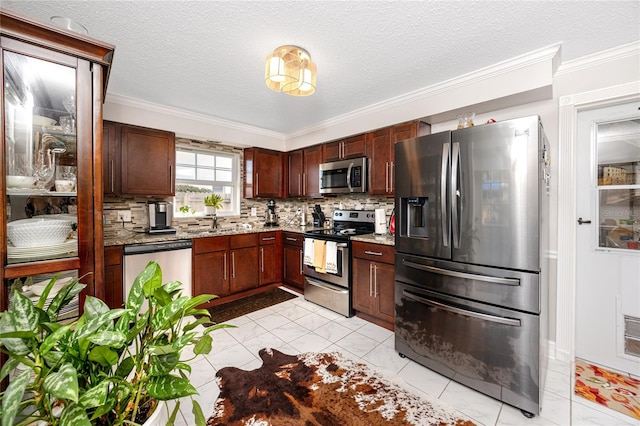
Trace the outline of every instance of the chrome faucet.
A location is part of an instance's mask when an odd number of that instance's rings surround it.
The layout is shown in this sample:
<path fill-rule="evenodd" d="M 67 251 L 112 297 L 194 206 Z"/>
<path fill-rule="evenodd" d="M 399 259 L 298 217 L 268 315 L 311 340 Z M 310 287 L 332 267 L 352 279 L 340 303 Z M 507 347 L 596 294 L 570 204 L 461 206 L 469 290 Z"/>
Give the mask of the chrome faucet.
<path fill-rule="evenodd" d="M 218 226 L 217 217 L 218 216 L 214 214 L 213 216 L 212 214 L 212 228 L 213 230 L 217 230 Z"/>

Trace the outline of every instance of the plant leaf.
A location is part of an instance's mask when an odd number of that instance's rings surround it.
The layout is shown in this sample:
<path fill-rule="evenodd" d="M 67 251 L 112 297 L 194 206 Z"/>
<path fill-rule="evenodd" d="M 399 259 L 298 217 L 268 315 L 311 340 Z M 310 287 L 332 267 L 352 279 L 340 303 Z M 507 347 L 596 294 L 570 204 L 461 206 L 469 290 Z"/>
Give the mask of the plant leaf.
<path fill-rule="evenodd" d="M 154 294 L 156 289 L 162 286 L 162 272 L 160 267 L 154 260 L 147 265 L 147 267 L 144 272 L 151 267 L 150 274 L 143 284 L 143 292 L 146 297 L 150 297 Z"/>
<path fill-rule="evenodd" d="M 20 363 L 16 358 L 9 358 L 4 364 L 1 369 L 0 372 L 0 381 L 1 381 L 11 373 Z"/>
<path fill-rule="evenodd" d="M 199 404 L 195 399 L 191 398 L 192 404 L 192 412 L 194 416 L 195 424 L 197 426 L 205 426 L 206 422 L 202 409 Z"/>
<path fill-rule="evenodd" d="M 155 290 L 154 295 L 153 295 L 158 302 L 160 306 L 164 306 L 171 302 L 172 298 L 170 294 L 166 291 L 165 291 L 163 287 L 160 287 Z"/>
<path fill-rule="evenodd" d="M 81 395 L 79 399 L 79 404 L 84 408 L 91 408 L 100 406 L 105 404 L 107 398 L 108 392 L 108 388 L 109 382 L 105 380 L 97 385 L 88 390 Z"/>
<path fill-rule="evenodd" d="M 131 357 L 127 357 L 120 362 L 114 374 L 117 378 L 118 377 L 124 378 L 128 376 L 132 370 L 135 364 L 134 363 L 134 359 Z"/>
<path fill-rule="evenodd" d="M 24 395 L 25 390 L 31 378 L 32 369 L 29 368 L 18 375 L 10 381 L 8 386 L 5 391 L 2 400 L 2 426 L 7 426 L 12 425 L 17 413 Z"/>
<path fill-rule="evenodd" d="M 88 336 L 94 333 L 100 328 L 104 325 L 112 321 L 122 315 L 126 311 L 123 309 L 113 309 L 92 318 L 87 318 L 86 322 L 81 326 L 76 329 L 75 338 L 80 339 Z"/>
<path fill-rule="evenodd" d="M 168 293 L 170 294 L 179 289 L 182 287 L 182 283 L 179 281 L 172 281 L 167 283 L 163 284 L 162 288 Z"/>
<path fill-rule="evenodd" d="M 44 379 L 43 388 L 54 397 L 60 399 L 69 399 L 76 402 L 78 401 L 78 388 L 77 371 L 70 363 L 66 363 L 56 372 L 52 372 Z"/>
<path fill-rule="evenodd" d="M 180 401 L 178 400 L 175 405 L 170 415 L 166 426 L 174 426 L 177 415 L 180 405 Z M 168 411 L 168 406 L 165 405 Z"/>
<path fill-rule="evenodd" d="M 195 332 L 190 332 L 184 334 L 180 336 L 175 340 L 171 344 L 174 349 L 179 350 L 191 342 L 192 339 L 196 337 L 199 334 Z"/>
<path fill-rule="evenodd" d="M 125 334 L 126 335 L 129 330 L 132 317 L 130 311 L 126 310 L 124 314 L 120 317 L 116 323 L 115 328 L 115 330 L 119 331 Z"/>
<path fill-rule="evenodd" d="M 72 299 L 84 289 L 86 285 L 79 283 L 74 280 L 74 281 L 60 290 L 53 299 L 46 312 L 52 318 L 57 318 L 60 309 L 70 303 Z"/>
<path fill-rule="evenodd" d="M 191 373 L 192 370 L 190 365 L 184 362 L 180 362 L 176 364 L 175 369 L 186 371 L 190 373 Z M 181 373 L 182 375 L 182 372 Z"/>
<path fill-rule="evenodd" d="M 209 318 L 205 317 L 200 317 L 195 321 L 184 326 L 183 328 L 183 332 L 187 332 L 202 324 L 210 322 Z"/>
<path fill-rule="evenodd" d="M 60 418 L 60 426 L 91 426 L 91 422 L 89 420 L 86 412 L 84 408 L 78 404 L 74 403 L 70 403 L 69 405 L 65 407 Z"/>
<path fill-rule="evenodd" d="M 117 364 L 118 358 L 118 354 L 107 346 L 97 346 L 92 349 L 89 353 L 88 358 L 91 361 L 96 362 L 105 367 L 113 366 Z"/>
<path fill-rule="evenodd" d="M 222 324 L 215 324 L 212 326 L 206 328 L 203 332 L 203 334 L 208 334 L 212 331 L 219 329 L 226 328 L 236 328 L 238 327 L 234 325 L 221 323 Z"/>
<path fill-rule="evenodd" d="M 167 374 L 174 369 L 179 361 L 180 356 L 178 352 L 168 353 L 169 354 L 154 355 L 150 357 L 150 367 L 149 374 L 152 376 L 161 376 Z"/>
<path fill-rule="evenodd" d="M 123 346 L 126 340 L 126 336 L 122 332 L 118 331 L 113 331 L 105 330 L 89 336 L 89 340 L 96 345 L 107 346 L 114 348 L 119 348 Z"/>
<path fill-rule="evenodd" d="M 135 318 L 139 312 L 145 297 L 143 286 L 152 279 L 156 271 L 157 266 L 158 266 L 156 262 L 149 262 L 143 271 L 135 278 L 126 301 L 125 306 L 132 314 Z"/>
<path fill-rule="evenodd" d="M 197 390 L 191 385 L 188 379 L 183 378 L 171 375 L 161 376 L 151 377 L 151 378 L 147 386 L 147 391 L 151 397 L 161 400 L 166 400 L 180 398 L 185 396 L 197 394 Z"/>
<path fill-rule="evenodd" d="M 66 324 L 68 325 L 64 325 L 46 337 L 40 346 L 40 351 L 42 355 L 47 354 L 54 346 L 57 343 L 64 338 L 68 336 L 71 332 L 71 324 Z"/>
<path fill-rule="evenodd" d="M 193 351 L 196 355 L 205 354 L 209 354 L 212 348 L 212 344 L 213 338 L 209 335 L 203 335 L 198 341 L 195 345 Z"/>
<path fill-rule="evenodd" d="M 38 331 L 39 315 L 36 310 L 32 301 L 21 293 L 16 290 L 13 296 L 12 303 L 13 321 L 16 331 L 31 331 L 35 333 Z"/>
<path fill-rule="evenodd" d="M 36 302 L 36 307 L 43 309 L 50 292 L 53 287 L 53 286 L 58 279 L 59 278 L 59 274 L 57 274 L 51 279 L 40 296 L 37 303 Z"/>
<path fill-rule="evenodd" d="M 30 348 L 27 346 L 27 342 L 21 338 L 5 337 L 0 337 L 0 343 L 5 346 L 6 349 L 13 354 L 18 355 L 24 355 L 30 352 Z M 13 312 L 7 311 L 0 316 L 0 336 L 4 334 L 15 332 L 15 326 L 13 320 Z"/>
<path fill-rule="evenodd" d="M 151 319 L 151 325 L 154 330 L 162 330 L 167 328 L 169 324 L 169 319 L 182 310 L 185 304 L 188 302 L 189 298 L 188 296 L 183 296 L 173 301 L 167 305 L 159 309 Z"/>
<path fill-rule="evenodd" d="M 84 313 L 88 320 L 89 319 L 97 317 L 109 311 L 109 307 L 101 300 L 97 298 L 91 296 L 87 296 L 85 300 L 84 309 Z"/>
<path fill-rule="evenodd" d="M 209 301 L 217 297 L 217 296 L 210 294 L 201 294 L 199 295 L 194 297 L 189 300 L 187 304 L 185 304 L 185 310 L 187 310 L 200 305 Z"/>

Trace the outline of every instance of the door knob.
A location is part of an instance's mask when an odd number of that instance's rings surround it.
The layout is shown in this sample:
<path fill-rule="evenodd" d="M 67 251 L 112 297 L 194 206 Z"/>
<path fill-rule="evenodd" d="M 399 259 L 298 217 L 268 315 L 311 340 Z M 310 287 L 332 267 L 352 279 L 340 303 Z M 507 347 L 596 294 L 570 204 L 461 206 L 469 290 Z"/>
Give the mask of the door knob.
<path fill-rule="evenodd" d="M 590 224 L 591 222 L 591 220 L 584 220 L 580 217 L 577 222 L 578 222 L 579 225 L 586 224 Z"/>

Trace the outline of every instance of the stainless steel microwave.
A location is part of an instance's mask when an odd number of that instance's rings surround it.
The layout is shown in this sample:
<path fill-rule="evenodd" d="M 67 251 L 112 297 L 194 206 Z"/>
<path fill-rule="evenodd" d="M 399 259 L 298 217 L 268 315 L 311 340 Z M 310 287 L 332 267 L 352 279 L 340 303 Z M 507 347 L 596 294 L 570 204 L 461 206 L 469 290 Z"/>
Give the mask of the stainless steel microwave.
<path fill-rule="evenodd" d="M 320 164 L 319 174 L 320 176 L 320 194 L 361 193 L 367 192 L 367 182 L 368 178 L 367 169 L 367 158 L 365 157 L 350 159 Z"/>

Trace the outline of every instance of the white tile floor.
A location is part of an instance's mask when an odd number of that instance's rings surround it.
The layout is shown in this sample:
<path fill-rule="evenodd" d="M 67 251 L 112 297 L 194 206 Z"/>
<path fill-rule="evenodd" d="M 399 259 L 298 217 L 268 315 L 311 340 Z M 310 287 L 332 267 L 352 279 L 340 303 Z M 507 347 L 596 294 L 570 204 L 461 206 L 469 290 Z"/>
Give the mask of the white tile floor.
<path fill-rule="evenodd" d="M 347 318 L 306 301 L 302 296 L 289 301 L 228 321 L 239 328 L 215 330 L 212 335 L 214 340 L 211 355 L 197 357 L 192 363 L 191 380 L 201 395 L 194 397 L 199 401 L 206 419 L 211 415 L 219 390 L 215 381 L 215 374 L 218 369 L 228 366 L 234 366 L 246 369 L 258 368 L 261 364 L 258 353 L 261 348 L 269 347 L 291 354 L 314 351 L 338 351 L 359 361 L 364 362 L 385 374 L 396 375 L 403 379 L 411 390 L 417 394 L 423 393 L 448 404 L 480 425 L 625 425 L 640 425 L 640 421 L 574 396 L 575 401 L 571 402 L 571 366 L 566 363 L 550 360 L 543 402 L 542 414 L 532 419 L 525 418 L 519 410 L 465 387 L 410 360 L 401 358 L 394 349 L 394 336 L 392 332 L 356 317 Z M 176 425 L 192 425 L 191 400 L 183 398 Z"/>

